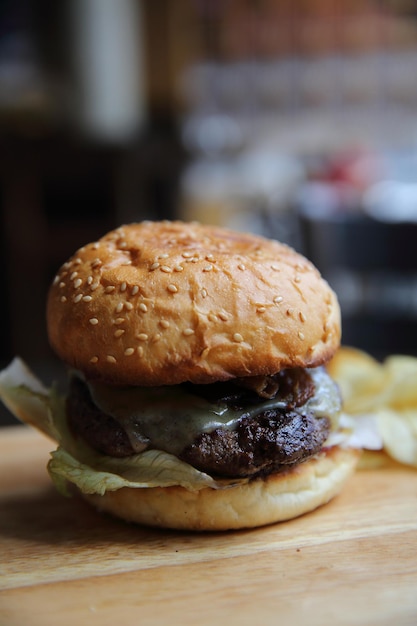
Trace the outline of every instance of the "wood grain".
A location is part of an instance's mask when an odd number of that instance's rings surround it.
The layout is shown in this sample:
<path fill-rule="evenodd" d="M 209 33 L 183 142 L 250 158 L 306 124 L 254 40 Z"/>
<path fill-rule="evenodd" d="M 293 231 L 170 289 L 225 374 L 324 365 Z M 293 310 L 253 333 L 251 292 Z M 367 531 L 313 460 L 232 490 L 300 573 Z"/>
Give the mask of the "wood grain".
<path fill-rule="evenodd" d="M 329 624 L 417 624 L 417 472 L 394 464 L 382 469 L 357 472 L 341 495 L 325 507 L 292 521 L 255 530 L 212 534 L 196 534 L 141 528 L 99 514 L 78 498 L 65 499 L 53 490 L 45 468 L 49 452 L 55 445 L 32 430 L 22 426 L 1 429 L 0 437 L 0 626 L 88 624 L 250 624 L 256 623 Z"/>

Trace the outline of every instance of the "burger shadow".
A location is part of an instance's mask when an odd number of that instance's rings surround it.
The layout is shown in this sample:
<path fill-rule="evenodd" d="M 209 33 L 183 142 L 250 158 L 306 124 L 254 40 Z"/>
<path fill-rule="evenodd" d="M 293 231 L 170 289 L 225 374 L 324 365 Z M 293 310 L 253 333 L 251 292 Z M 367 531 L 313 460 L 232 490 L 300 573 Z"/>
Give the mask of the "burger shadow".
<path fill-rule="evenodd" d="M 0 499 L 0 541 L 13 540 L 39 546 L 40 549 L 49 547 L 63 550 L 69 547 L 73 550 L 101 548 L 108 546 L 131 549 L 132 545 L 141 547 L 141 551 L 158 547 L 162 544 L 167 548 L 171 542 L 173 548 L 197 542 L 200 546 L 211 537 L 230 537 L 230 531 L 214 532 L 209 533 L 153 528 L 129 523 L 98 511 L 77 496 L 69 498 L 63 497 L 52 487 L 47 486 L 36 494 L 22 494 Z M 254 529 L 234 531 L 234 535 L 254 532 Z"/>

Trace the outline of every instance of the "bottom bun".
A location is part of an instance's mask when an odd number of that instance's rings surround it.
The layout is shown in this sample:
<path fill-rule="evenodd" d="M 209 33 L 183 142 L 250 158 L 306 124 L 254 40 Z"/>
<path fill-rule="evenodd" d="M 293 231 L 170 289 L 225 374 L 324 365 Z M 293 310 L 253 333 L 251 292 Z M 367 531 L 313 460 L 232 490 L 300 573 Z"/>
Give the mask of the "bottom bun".
<path fill-rule="evenodd" d="M 178 487 L 137 489 L 127 488 L 108 492 L 104 495 L 83 495 L 86 499 L 98 509 L 128 521 L 150 526 L 185 530 L 206 531 L 218 531 L 256 527 L 291 519 L 313 510 L 326 503 L 339 493 L 346 481 L 354 471 L 360 455 L 358 450 L 334 447 L 288 471 L 252 480 L 245 484 L 219 490 L 207 488 L 194 492 Z"/>

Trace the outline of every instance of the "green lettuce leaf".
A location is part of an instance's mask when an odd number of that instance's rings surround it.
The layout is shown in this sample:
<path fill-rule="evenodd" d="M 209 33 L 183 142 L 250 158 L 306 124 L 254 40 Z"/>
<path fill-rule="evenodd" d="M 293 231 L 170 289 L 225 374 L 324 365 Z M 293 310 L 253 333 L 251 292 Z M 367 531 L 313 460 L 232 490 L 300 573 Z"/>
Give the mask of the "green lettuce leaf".
<path fill-rule="evenodd" d="M 15 417 L 25 423 L 35 427 L 55 441 L 59 441 L 59 432 L 56 427 L 52 411 L 52 403 L 58 401 L 56 394 L 52 394 L 50 389 L 47 389 L 31 371 L 21 359 L 15 358 L 7 368 L 0 372 L 0 399 Z"/>
<path fill-rule="evenodd" d="M 52 458 L 48 464 L 48 470 L 58 490 L 64 494 L 68 493 L 64 482 L 68 481 L 76 485 L 83 493 L 103 495 L 106 491 L 113 491 L 124 487 L 135 488 L 164 487 L 179 485 L 193 491 L 209 486 L 216 488 L 221 486 L 209 476 L 197 470 L 173 456 L 157 450 L 150 450 L 140 454 L 122 459 L 104 457 L 92 459 L 95 468 L 79 461 L 60 447 L 51 454 Z"/>
<path fill-rule="evenodd" d="M 67 481 L 76 485 L 82 492 L 102 494 L 109 490 L 116 490 L 124 487 L 141 488 L 164 487 L 178 485 L 190 490 L 198 490 L 206 487 L 217 488 L 224 488 L 243 481 L 216 480 L 170 454 L 159 450 L 149 450 L 124 458 L 115 458 L 97 453 L 80 439 L 75 440 L 67 426 L 65 411 L 65 398 L 54 387 L 47 389 L 29 369 L 21 359 L 15 358 L 7 368 L 0 373 L 0 399 L 18 419 L 38 429 L 59 444 L 58 450 L 51 453 L 51 459 L 48 464 L 48 470 L 54 483 L 60 492 L 68 494 Z"/>

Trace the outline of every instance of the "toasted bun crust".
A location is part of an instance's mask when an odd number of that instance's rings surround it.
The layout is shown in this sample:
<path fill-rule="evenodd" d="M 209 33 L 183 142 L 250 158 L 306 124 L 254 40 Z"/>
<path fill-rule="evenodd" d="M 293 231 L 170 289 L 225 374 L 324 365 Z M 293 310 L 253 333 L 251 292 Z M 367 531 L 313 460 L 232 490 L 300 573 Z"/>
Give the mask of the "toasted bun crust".
<path fill-rule="evenodd" d="M 104 496 L 87 495 L 83 496 L 97 508 L 127 521 L 145 525 L 185 530 L 208 531 L 217 531 L 256 527 L 290 519 L 311 511 L 326 503 L 339 493 L 346 481 L 354 471 L 360 454 L 357 450 L 334 447 L 284 473 L 271 475 L 264 479 L 256 479 L 244 485 L 220 490 L 207 488 L 197 492 L 192 492 L 180 487 L 140 489 L 123 488 L 117 491 L 107 492 Z"/>
<path fill-rule="evenodd" d="M 287 367 L 313 367 L 328 361 L 340 344 L 340 310 L 334 293 L 311 263 L 286 245 L 257 236 L 199 224 L 163 221 L 125 225 L 77 251 L 60 269 L 50 289 L 47 304 L 47 321 L 50 343 L 59 356 L 70 365 L 83 371 L 89 377 L 116 384 L 150 385 L 175 384 L 185 381 L 205 383 L 237 377 L 270 374 Z"/>

